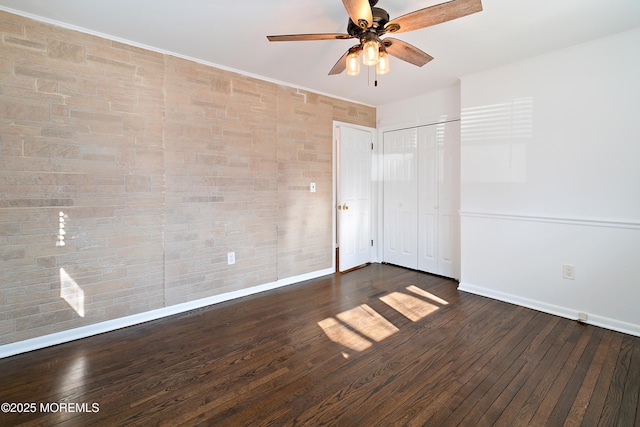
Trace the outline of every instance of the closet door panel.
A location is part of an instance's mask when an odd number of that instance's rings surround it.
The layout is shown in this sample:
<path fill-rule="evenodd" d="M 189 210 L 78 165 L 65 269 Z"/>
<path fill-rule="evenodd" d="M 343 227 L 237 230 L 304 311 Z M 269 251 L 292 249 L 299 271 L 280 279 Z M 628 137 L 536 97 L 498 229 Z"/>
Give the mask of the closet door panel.
<path fill-rule="evenodd" d="M 460 122 L 451 122 L 437 125 L 438 165 L 438 259 L 437 274 L 460 279 L 459 252 L 459 189 L 460 185 L 459 152 L 459 142 Z"/>
<path fill-rule="evenodd" d="M 384 241 L 383 258 L 385 262 L 410 268 L 417 269 L 417 225 L 418 221 L 417 196 L 417 129 L 413 129 L 385 132 L 383 140 L 384 170 L 383 200 L 384 208 L 383 213 Z"/>
<path fill-rule="evenodd" d="M 420 218 L 418 226 L 419 234 L 418 243 L 419 247 L 418 251 L 419 255 L 418 269 L 424 271 L 437 272 L 437 259 L 438 255 L 437 240 L 438 229 L 437 224 L 437 215 L 431 214 L 421 213 L 419 217 Z"/>
<path fill-rule="evenodd" d="M 418 210 L 419 214 L 418 231 L 418 269 L 426 272 L 438 273 L 438 155 L 437 126 L 425 126 L 418 128 Z"/>

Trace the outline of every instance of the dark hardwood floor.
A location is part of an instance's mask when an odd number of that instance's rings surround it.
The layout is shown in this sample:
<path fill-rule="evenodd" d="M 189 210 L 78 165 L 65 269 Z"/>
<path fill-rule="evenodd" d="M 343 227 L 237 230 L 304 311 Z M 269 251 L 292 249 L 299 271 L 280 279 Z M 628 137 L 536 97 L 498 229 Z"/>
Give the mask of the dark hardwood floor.
<path fill-rule="evenodd" d="M 37 403 L 36 413 L 0 413 L 0 425 L 215 425 L 219 426 L 294 425 L 384 426 L 395 425 L 430 426 L 640 426 L 640 338 L 611 331 L 458 291 L 455 281 L 387 265 L 371 265 L 349 273 L 322 278 L 109 333 L 0 360 L 0 402 Z M 73 413 L 59 403 L 73 403 Z"/>

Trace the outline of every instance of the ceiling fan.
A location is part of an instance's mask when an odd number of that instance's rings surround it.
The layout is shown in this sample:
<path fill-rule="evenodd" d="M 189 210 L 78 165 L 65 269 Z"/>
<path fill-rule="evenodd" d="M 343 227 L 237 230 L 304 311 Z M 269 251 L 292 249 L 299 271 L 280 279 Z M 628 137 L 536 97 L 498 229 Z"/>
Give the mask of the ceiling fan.
<path fill-rule="evenodd" d="M 336 63 L 328 74 L 332 75 L 339 74 L 346 70 L 348 75 L 356 75 L 359 71 L 359 55 L 362 51 L 364 65 L 376 65 L 377 73 L 382 75 L 389 70 L 388 54 L 407 62 L 420 67 L 432 60 L 431 56 L 414 46 L 401 40 L 389 37 L 382 39 L 387 33 L 399 33 L 411 31 L 435 25 L 481 11 L 482 7 L 481 0 L 454 0 L 417 10 L 394 19 L 390 20 L 389 15 L 384 9 L 375 6 L 379 0 L 342 0 L 349 17 L 347 28 L 347 33 L 334 33 L 277 35 L 267 36 L 269 41 L 293 41 L 347 39 L 355 38 L 359 40 L 358 44 L 350 48 Z"/>

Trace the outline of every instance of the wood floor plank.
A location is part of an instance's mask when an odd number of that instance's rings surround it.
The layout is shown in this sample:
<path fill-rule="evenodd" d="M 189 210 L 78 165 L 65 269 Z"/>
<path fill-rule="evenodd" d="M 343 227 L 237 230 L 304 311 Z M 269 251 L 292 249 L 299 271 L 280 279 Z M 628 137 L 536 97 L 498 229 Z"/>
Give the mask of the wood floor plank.
<path fill-rule="evenodd" d="M 601 414 L 598 425 L 601 426 L 614 426 L 619 425 L 618 420 L 620 413 L 620 409 L 623 398 L 623 391 L 624 391 L 632 353 L 632 346 L 630 337 L 623 337 L 620 349 L 606 397 L 604 407 Z"/>
<path fill-rule="evenodd" d="M 557 353 L 570 334 L 570 326 L 564 322 L 558 322 L 557 326 L 537 348 L 525 355 L 526 347 L 519 352 L 512 353 L 506 358 L 510 363 L 506 370 L 502 371 L 500 376 L 492 383 L 463 421 L 464 424 L 472 424 L 475 420 L 481 425 L 493 425 L 497 420 L 506 406 L 510 403 L 514 396 L 534 372 L 545 372 L 543 368 L 537 368 L 544 355 Z"/>
<path fill-rule="evenodd" d="M 640 338 L 613 332 L 457 290 L 455 281 L 394 266 L 375 264 L 344 274 L 335 274 L 124 329 L 0 360 L 0 401 L 71 402 L 99 402 L 98 413 L 68 412 L 0 415 L 0 425 L 140 425 L 292 426 L 301 425 L 433 426 L 604 425 L 639 425 L 640 367 Z"/>
<path fill-rule="evenodd" d="M 454 392 L 449 399 L 443 398 L 436 407 L 433 416 L 425 421 L 428 425 L 440 425 L 448 422 L 454 425 L 465 417 L 483 393 L 481 385 L 490 374 L 494 374 L 502 368 L 504 348 L 511 348 L 516 353 L 521 353 L 534 337 L 546 336 L 552 328 L 541 313 L 533 313 L 534 317 L 529 323 L 522 322 L 518 325 L 514 326 L 505 339 L 504 345 L 497 345 L 492 352 L 488 354 L 489 359 L 486 365 L 476 364 L 470 366 L 469 373 L 471 377 L 467 379 L 460 378 L 460 389 L 450 391 Z M 444 392 L 443 397 L 448 396 Z"/>
<path fill-rule="evenodd" d="M 547 317 L 539 322 L 543 329 L 529 328 L 528 332 L 521 341 L 514 345 L 506 352 L 506 356 L 500 355 L 492 358 L 486 368 L 479 370 L 469 382 L 463 387 L 471 391 L 467 398 L 449 415 L 446 420 L 441 420 L 443 425 L 449 424 L 454 425 L 466 425 L 471 424 L 485 412 L 487 407 L 491 404 L 491 394 L 486 394 L 501 378 L 508 379 L 509 375 L 503 376 L 508 371 L 516 372 L 519 367 L 513 365 L 514 360 L 520 359 L 524 360 L 528 358 L 530 353 L 534 353 L 549 339 L 555 339 L 558 329 L 559 318 Z M 554 338 L 548 338 L 552 333 Z M 500 386 L 495 389 L 500 392 Z"/>
<path fill-rule="evenodd" d="M 523 425 L 529 425 L 535 411 L 538 409 L 544 394 L 549 386 L 548 380 L 550 381 L 555 375 L 549 375 L 555 365 L 557 370 L 560 370 L 564 364 L 564 359 L 560 358 L 564 349 L 566 355 L 572 350 L 573 346 L 570 338 L 566 339 L 562 348 L 557 352 L 552 348 L 541 357 L 531 361 L 521 378 L 526 379 L 522 385 L 514 384 L 518 391 L 511 399 L 494 423 L 497 426 Z M 578 332 L 576 329 L 574 333 L 576 337 Z"/>
<path fill-rule="evenodd" d="M 639 405 L 640 391 L 638 384 L 640 384 L 640 343 L 628 337 L 626 340 L 631 348 L 631 353 L 629 361 L 628 372 L 622 396 L 620 407 L 619 416 L 617 421 L 619 425 L 635 425 L 640 424 L 640 419 L 637 418 L 637 414 Z"/>
<path fill-rule="evenodd" d="M 540 393 L 542 400 L 536 409 L 528 425 L 537 426 L 544 426 L 549 425 L 549 418 L 555 406 L 565 398 L 569 398 L 569 391 L 567 391 L 567 385 L 593 334 L 593 328 L 583 328 L 581 324 L 577 324 L 577 329 L 582 329 L 576 343 L 572 346 L 571 351 L 567 358 L 559 362 L 561 366 L 557 373 L 546 389 Z"/>
<path fill-rule="evenodd" d="M 582 421 L 585 417 L 585 413 L 595 392 L 596 384 L 606 360 L 607 353 L 613 338 L 613 334 L 601 331 L 603 336 L 593 357 L 592 361 L 587 367 L 587 371 L 584 375 L 577 395 L 567 415 L 564 420 L 563 427 L 577 427 L 581 425 Z M 576 383 L 581 380 L 578 376 Z M 596 424 L 596 420 L 592 425 Z"/>
<path fill-rule="evenodd" d="M 445 355 L 436 363 L 419 365 L 418 372 L 399 375 L 383 386 L 394 396 L 394 403 L 402 405 L 406 402 L 411 402 L 412 413 L 418 412 L 420 417 L 410 418 L 407 422 L 417 424 L 422 422 L 420 418 L 428 415 L 421 410 L 420 402 L 428 402 L 428 407 L 432 407 L 441 391 L 456 381 L 451 379 L 456 377 L 466 370 L 468 365 L 473 363 L 479 358 L 479 354 L 489 351 L 496 341 L 495 337 L 489 337 L 475 328 L 462 333 L 453 339 L 447 339 L 447 346 L 441 349 L 437 348 L 431 349 L 438 354 Z M 368 414 L 376 418 L 382 418 L 383 414 L 394 408 L 384 404 L 390 400 L 387 394 L 376 393 L 375 395 L 364 395 L 350 403 L 365 408 Z M 424 386 L 416 390 L 415 386 L 405 387 L 408 382 L 421 382 Z M 478 319 L 478 326 L 489 316 L 484 315 L 485 319 Z M 480 351 L 468 352 L 469 347 Z M 495 323 L 496 329 L 501 329 L 499 323 Z M 450 345 L 452 341 L 458 343 L 457 345 Z M 433 354 L 426 357 L 432 358 L 437 355 Z M 399 418 L 399 422 L 404 422 L 403 418 Z M 413 375 L 409 379 L 406 375 Z M 401 362 L 407 363 L 408 359 Z M 494 333 L 499 334 L 495 329 Z"/>
<path fill-rule="evenodd" d="M 490 332 L 475 337 L 474 344 L 468 346 L 468 351 L 462 351 L 460 356 L 454 353 L 455 363 L 454 368 L 447 372 L 443 372 L 434 384 L 428 384 L 414 392 L 412 397 L 416 403 L 406 408 L 396 408 L 382 419 L 380 425 L 394 422 L 400 425 L 406 424 L 425 425 L 439 425 L 450 413 L 450 408 L 455 408 L 463 402 L 473 389 L 469 387 L 464 391 L 460 391 L 466 384 L 473 384 L 472 380 L 478 381 L 477 372 L 486 372 L 485 368 L 494 358 L 499 357 L 502 349 L 516 346 L 526 335 L 525 330 L 535 330 L 539 319 L 534 312 L 524 313 L 515 310 L 509 310 L 511 314 L 503 317 Z M 513 322 L 517 317 L 519 322 Z M 485 319 L 491 319 L 489 315 Z"/>
<path fill-rule="evenodd" d="M 606 403 L 608 391 L 611 385 L 619 353 L 620 353 L 624 335 L 615 333 L 611 333 L 612 337 L 604 363 L 596 384 L 594 393 L 591 398 L 583 419 L 583 426 L 595 426 L 599 425 Z"/>
<path fill-rule="evenodd" d="M 380 355 L 372 354 L 377 358 L 373 360 L 376 364 L 384 363 L 390 365 L 394 364 L 398 365 L 397 358 L 403 355 L 398 356 L 396 349 L 409 345 L 417 339 L 419 339 L 420 335 L 429 333 L 430 350 L 434 354 L 438 354 L 438 343 L 448 339 L 448 336 L 440 331 L 444 326 L 456 320 L 456 318 L 447 316 L 446 312 L 440 312 L 431 317 L 420 326 L 413 326 L 414 332 L 409 333 L 406 337 L 397 336 L 390 337 L 388 343 L 393 351 L 383 350 Z M 308 408 L 306 412 L 317 418 L 318 414 L 326 410 L 326 408 L 331 406 L 331 399 L 344 400 L 350 388 L 355 388 L 344 375 L 338 374 L 335 379 L 329 378 L 325 378 L 323 382 L 324 388 L 328 385 L 330 389 L 324 389 L 320 393 L 325 394 L 331 389 L 340 390 L 339 395 L 339 399 L 334 397 L 324 402 L 320 401 L 315 406 Z M 363 372 L 363 378 L 356 379 L 356 381 L 365 382 L 375 380 L 375 376 L 369 376 L 371 362 L 366 362 L 359 360 L 352 360 L 350 364 L 353 372 Z M 313 389 L 305 390 L 305 395 L 313 395 L 319 393 Z M 410 365 L 418 365 L 415 360 L 418 356 L 414 355 L 410 356 L 411 361 Z M 289 394 L 294 391 L 289 390 L 285 390 L 285 394 Z M 305 415 L 302 415 L 300 419 L 304 420 Z M 415 352 L 416 347 L 411 347 Z M 360 410 L 365 410 L 361 405 Z M 441 292 L 433 291 L 439 294 Z M 393 369 L 392 365 L 389 369 Z"/>
<path fill-rule="evenodd" d="M 407 383 L 420 381 L 424 371 L 436 372 L 449 366 L 449 361 L 446 357 L 446 346 L 451 337 L 447 330 L 455 330 L 462 334 L 459 323 L 461 318 L 457 316 L 444 323 L 430 324 L 429 329 L 420 328 L 415 330 L 418 335 L 411 335 L 408 340 L 401 342 L 389 342 L 392 350 L 381 354 L 381 359 L 376 363 L 385 363 L 384 367 L 389 365 L 389 373 L 398 381 L 390 383 L 389 388 L 394 397 L 393 402 L 403 402 L 403 389 Z M 350 383 L 340 375 L 340 382 L 331 386 L 337 390 L 333 395 L 307 410 L 297 421 L 303 423 L 313 418 L 314 422 L 323 420 L 319 415 L 326 413 L 332 408 L 352 404 L 359 407 L 363 405 L 370 406 L 377 400 L 370 395 L 359 395 L 353 391 L 362 389 L 362 384 L 366 383 L 375 390 L 379 386 L 380 376 L 369 376 L 369 367 L 363 370 L 353 367 L 358 372 L 362 372 L 362 376 L 354 378 Z M 403 345 L 407 345 L 426 333 L 430 333 L 427 347 L 413 347 L 414 351 L 409 353 L 395 351 Z M 479 320 L 483 314 L 476 312 Z M 382 396 L 384 400 L 389 401 L 388 396 Z M 466 315 L 473 319 L 470 311 Z M 402 380 L 408 376 L 410 380 Z"/>
<path fill-rule="evenodd" d="M 546 421 L 546 424 L 559 426 L 563 425 L 564 421 L 570 417 L 570 412 L 577 398 L 582 385 L 582 380 L 586 378 L 588 369 L 592 365 L 602 338 L 603 330 L 599 328 L 585 328 L 585 332 L 589 337 L 588 343 L 581 355 L 579 360 L 573 368 L 570 364 L 567 368 L 572 370 L 571 376 L 567 381 L 566 386 L 563 390 L 555 392 L 560 394 L 555 396 L 551 395 L 549 397 L 555 401 L 555 405 L 551 413 Z"/>

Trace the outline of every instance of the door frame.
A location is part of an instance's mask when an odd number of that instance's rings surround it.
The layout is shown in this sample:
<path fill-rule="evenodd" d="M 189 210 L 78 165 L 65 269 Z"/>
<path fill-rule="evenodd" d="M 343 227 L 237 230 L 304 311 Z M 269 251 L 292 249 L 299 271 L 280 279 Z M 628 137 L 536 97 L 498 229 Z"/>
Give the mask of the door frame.
<path fill-rule="evenodd" d="M 332 168 L 333 193 L 332 198 L 332 268 L 334 273 L 337 271 L 336 258 L 335 254 L 338 247 L 337 236 L 338 226 L 337 213 L 338 173 L 338 145 L 340 136 L 339 131 L 339 127 L 347 127 L 370 132 L 374 149 L 372 152 L 372 176 L 378 177 L 379 171 L 377 163 L 379 159 L 377 153 L 379 148 L 377 128 L 375 128 L 334 120 L 332 130 L 333 149 Z M 380 179 L 372 181 L 371 192 L 371 235 L 375 245 L 371 249 L 371 262 L 379 262 L 378 254 L 378 247 L 380 239 L 378 233 L 378 226 L 381 216 L 379 212 L 379 202 L 378 200 Z"/>

